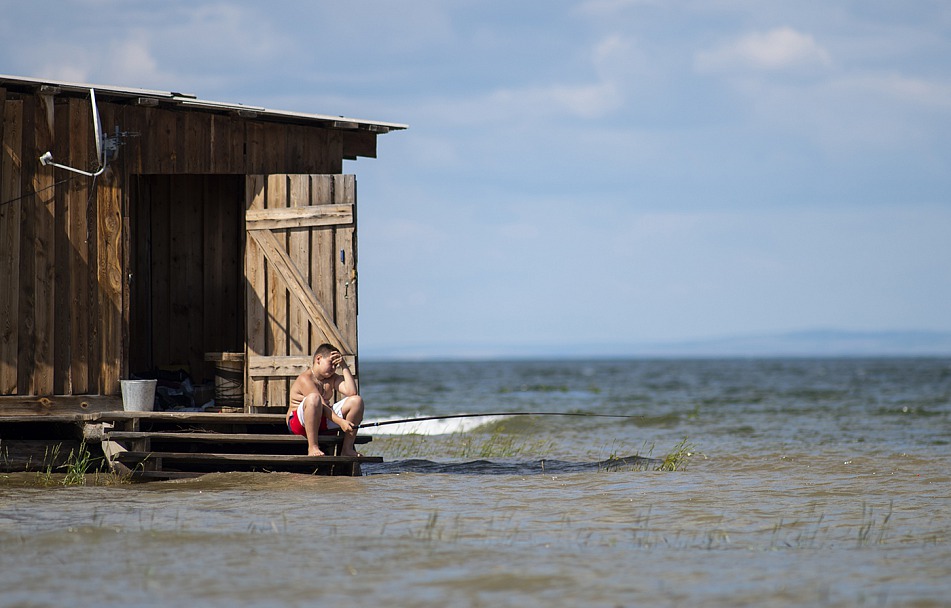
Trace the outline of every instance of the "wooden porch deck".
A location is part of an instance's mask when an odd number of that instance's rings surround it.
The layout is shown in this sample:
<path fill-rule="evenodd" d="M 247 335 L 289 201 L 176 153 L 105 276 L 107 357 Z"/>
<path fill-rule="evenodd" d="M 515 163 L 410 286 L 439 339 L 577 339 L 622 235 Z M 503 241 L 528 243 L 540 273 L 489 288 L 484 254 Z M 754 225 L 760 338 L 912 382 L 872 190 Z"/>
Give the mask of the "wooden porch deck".
<path fill-rule="evenodd" d="M 102 454 L 111 465 L 139 480 L 192 477 L 211 472 L 245 471 L 270 472 L 278 471 L 324 475 L 361 475 L 360 464 L 383 462 L 381 457 L 346 457 L 337 454 L 341 440 L 338 434 L 322 435 L 319 443 L 327 456 L 317 457 L 306 456 L 306 438 L 288 434 L 283 414 L 247 414 L 180 412 L 134 412 L 116 411 L 84 414 L 61 414 L 54 416 L 0 416 L 0 470 L 22 470 L 23 464 L 35 466 L 45 454 L 39 449 L 64 442 L 77 445 L 84 440 L 89 448 L 101 446 Z M 365 444 L 373 440 L 371 436 L 359 435 L 356 444 Z"/>

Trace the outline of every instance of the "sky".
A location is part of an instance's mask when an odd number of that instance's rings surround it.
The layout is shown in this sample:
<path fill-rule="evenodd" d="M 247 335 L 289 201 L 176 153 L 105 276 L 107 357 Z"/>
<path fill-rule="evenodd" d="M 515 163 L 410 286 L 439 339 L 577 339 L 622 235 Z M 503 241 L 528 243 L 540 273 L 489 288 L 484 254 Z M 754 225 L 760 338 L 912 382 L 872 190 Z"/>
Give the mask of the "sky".
<path fill-rule="evenodd" d="M 920 330 L 951 333 L 951 5 L 943 0 L 796 0 L 613 0 L 305 1 L 81 0 L 38 3 L 0 0 L 0 74 L 193 93 L 203 99 L 407 124 L 410 128 L 378 137 L 378 158 L 345 163 L 358 180 L 360 349 L 371 355 L 487 355 L 533 351 L 558 356 L 579 350 L 827 329 L 863 332 Z"/>

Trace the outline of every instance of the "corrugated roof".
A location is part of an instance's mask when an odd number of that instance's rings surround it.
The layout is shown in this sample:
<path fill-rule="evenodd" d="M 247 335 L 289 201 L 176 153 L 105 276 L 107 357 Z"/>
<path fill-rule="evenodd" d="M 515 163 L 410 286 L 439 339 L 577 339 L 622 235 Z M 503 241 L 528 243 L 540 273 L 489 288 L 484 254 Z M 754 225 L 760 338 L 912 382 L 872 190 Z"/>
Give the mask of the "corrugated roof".
<path fill-rule="evenodd" d="M 198 99 L 195 94 L 93 84 L 75 83 L 45 79 L 40 79 L 6 75 L 0 74 L 0 87 L 25 87 L 37 89 L 48 87 L 61 91 L 85 93 L 90 89 L 95 89 L 97 98 L 107 100 L 125 99 L 141 104 L 168 104 L 212 111 L 232 113 L 249 118 L 262 118 L 284 122 L 307 123 L 318 123 L 332 128 L 366 130 L 381 133 L 397 130 L 407 129 L 408 125 L 403 124 L 336 116 L 268 109 L 263 107 Z"/>

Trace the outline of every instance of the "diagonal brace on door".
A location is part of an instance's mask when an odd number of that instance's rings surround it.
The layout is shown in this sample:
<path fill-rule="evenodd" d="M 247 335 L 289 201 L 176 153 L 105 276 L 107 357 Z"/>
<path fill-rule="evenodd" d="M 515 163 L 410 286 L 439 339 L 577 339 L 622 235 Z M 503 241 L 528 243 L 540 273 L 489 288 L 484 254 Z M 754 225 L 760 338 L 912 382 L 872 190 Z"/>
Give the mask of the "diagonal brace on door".
<path fill-rule="evenodd" d="M 326 310 L 321 304 L 305 278 L 293 263 L 286 251 L 282 248 L 279 242 L 270 230 L 264 229 L 247 230 L 249 234 L 261 248 L 267 260 L 283 279 L 290 293 L 298 299 L 311 321 L 345 353 L 350 354 L 355 353 L 354 347 L 342 336 Z"/>

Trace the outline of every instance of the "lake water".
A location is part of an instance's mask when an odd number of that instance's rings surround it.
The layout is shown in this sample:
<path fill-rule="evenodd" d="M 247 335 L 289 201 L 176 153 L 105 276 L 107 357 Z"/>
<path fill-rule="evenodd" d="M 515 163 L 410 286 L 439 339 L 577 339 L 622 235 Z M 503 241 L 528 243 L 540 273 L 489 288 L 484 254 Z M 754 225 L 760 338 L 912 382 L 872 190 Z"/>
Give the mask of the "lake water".
<path fill-rule="evenodd" d="M 38 487 L 30 474 L 0 475 L 0 606 L 116 605 L 367 606 L 951 606 L 951 359 L 762 359 L 407 363 L 365 362 L 361 368 L 362 392 L 368 403 L 368 420 L 462 413 L 521 411 L 616 414 L 631 417 L 525 416 L 426 423 L 413 434 L 383 434 L 407 429 L 380 426 L 363 452 L 385 457 L 385 464 L 365 467 L 363 478 L 331 478 L 284 474 L 219 474 L 186 481 L 110 486 Z M 689 452 L 685 467 L 663 472 L 652 466 L 671 452 Z"/>

